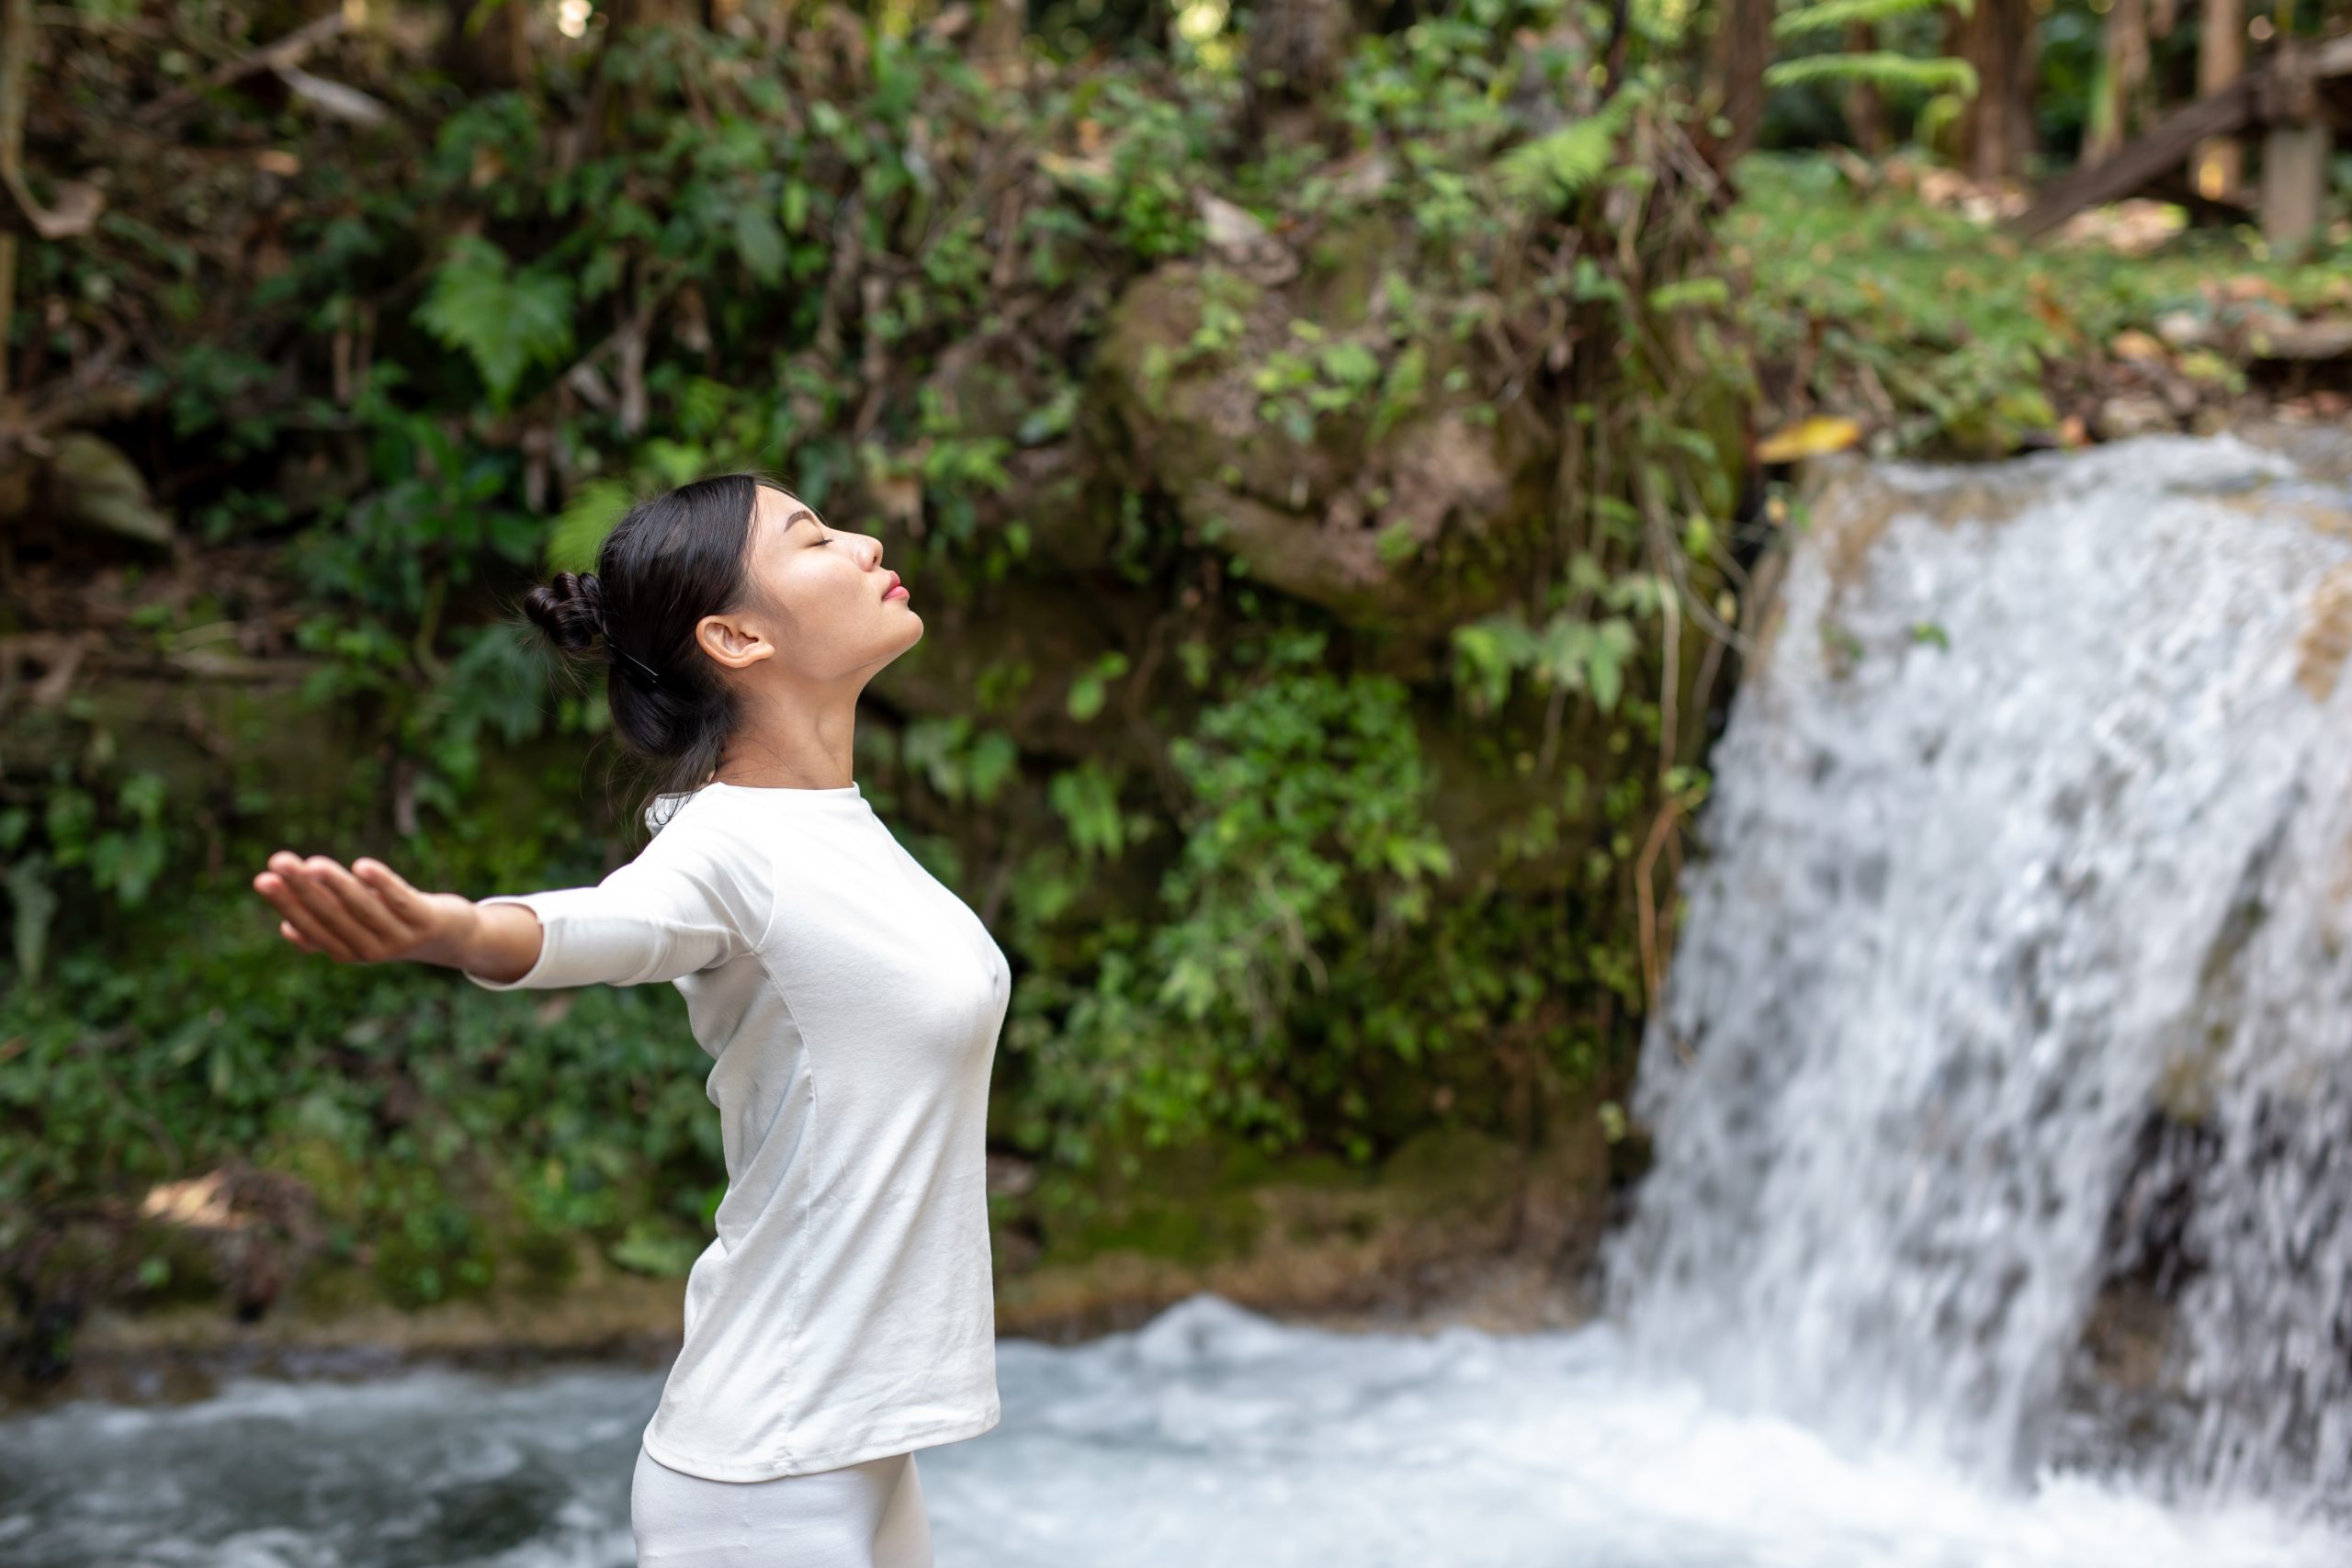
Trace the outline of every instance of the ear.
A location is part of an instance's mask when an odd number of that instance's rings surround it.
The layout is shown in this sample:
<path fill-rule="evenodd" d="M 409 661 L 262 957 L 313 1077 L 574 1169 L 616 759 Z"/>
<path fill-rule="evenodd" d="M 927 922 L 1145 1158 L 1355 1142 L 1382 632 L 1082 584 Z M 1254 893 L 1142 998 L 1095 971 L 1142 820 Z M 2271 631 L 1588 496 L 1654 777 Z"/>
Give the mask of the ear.
<path fill-rule="evenodd" d="M 764 616 L 755 611 L 749 610 L 705 615 L 695 627 L 695 640 L 712 659 L 727 669 L 742 670 L 775 654 L 776 647 L 768 633 Z"/>

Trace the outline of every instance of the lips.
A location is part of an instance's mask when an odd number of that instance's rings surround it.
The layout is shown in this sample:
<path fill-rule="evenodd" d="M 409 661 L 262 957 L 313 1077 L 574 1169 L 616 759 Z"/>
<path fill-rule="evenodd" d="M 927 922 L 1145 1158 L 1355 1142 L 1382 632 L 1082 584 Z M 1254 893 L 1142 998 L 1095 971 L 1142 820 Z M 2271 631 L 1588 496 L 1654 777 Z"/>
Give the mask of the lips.
<path fill-rule="evenodd" d="M 886 600 L 899 590 L 901 585 L 899 574 L 895 570 L 888 572 L 888 581 L 883 591 L 882 597 Z"/>

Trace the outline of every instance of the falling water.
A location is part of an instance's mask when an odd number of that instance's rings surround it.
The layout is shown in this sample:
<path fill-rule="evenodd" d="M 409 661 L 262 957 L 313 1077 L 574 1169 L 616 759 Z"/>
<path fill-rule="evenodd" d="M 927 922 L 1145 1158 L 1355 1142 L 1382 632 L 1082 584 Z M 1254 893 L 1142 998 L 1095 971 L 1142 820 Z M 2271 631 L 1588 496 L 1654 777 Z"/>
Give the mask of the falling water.
<path fill-rule="evenodd" d="M 2247 1491 L 2343 1502 L 2352 1457 L 2352 680 L 2339 679 L 2352 628 L 2352 443 L 2312 432 L 2154 438 L 1979 468 L 1849 465 L 1820 488 L 1722 743 L 1666 1000 L 1646 1038 L 1636 1111 L 1652 1127 L 1657 1162 L 1607 1259 L 1611 1300 L 1645 1358 L 1692 1373 L 1730 1405 L 1786 1415 L 1853 1449 L 1926 1450 L 2005 1483 L 2066 1462 L 2091 1328 L 2130 1280 L 2159 1282 L 2155 1350 L 2124 1395 L 2156 1413 L 2134 1465 L 2182 1495 Z"/>

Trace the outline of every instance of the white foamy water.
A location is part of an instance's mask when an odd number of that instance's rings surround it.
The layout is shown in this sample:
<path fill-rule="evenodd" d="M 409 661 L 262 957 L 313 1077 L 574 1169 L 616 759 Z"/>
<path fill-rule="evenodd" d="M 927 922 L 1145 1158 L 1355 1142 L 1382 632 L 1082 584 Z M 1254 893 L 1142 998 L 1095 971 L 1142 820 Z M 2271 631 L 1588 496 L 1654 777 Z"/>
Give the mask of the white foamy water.
<path fill-rule="evenodd" d="M 1863 1563 L 1902 1568 L 2298 1568 L 2344 1562 L 2352 1543 L 2254 1509 L 2189 1513 L 2084 1481 L 1996 1492 L 1934 1464 L 1842 1453 L 1787 1420 L 1724 1413 L 1689 1382 L 1636 1371 L 1611 1328 L 1502 1337 L 1458 1327 L 1431 1335 L 1357 1335 L 1283 1325 L 1208 1295 L 1171 1307 L 1142 1329 L 1069 1348 L 1001 1341 L 1001 1426 L 980 1438 L 919 1454 L 941 1568 L 1840 1568 Z M 364 1383 L 239 1382 L 201 1404 L 138 1410 L 86 1403 L 0 1422 L 0 1561 L 15 1568 L 616 1568 L 634 1560 L 627 1521 L 628 1472 L 660 1380 L 644 1371 L 569 1371 L 513 1381 L 427 1370 Z"/>
<path fill-rule="evenodd" d="M 1851 1446 L 1945 1457 L 1994 1483 L 2032 1472 L 2070 1445 L 2064 1406 L 2101 1287 L 2154 1254 L 2179 1314 L 2136 1394 L 2177 1428 L 2142 1435 L 2136 1466 L 2185 1495 L 2264 1495 L 2340 1510 L 2352 1470 L 2352 679 L 2337 680 L 2352 622 L 2352 505 L 2340 448 L 2299 457 L 2227 437 L 2155 438 L 1975 468 L 1890 465 L 1832 486 L 1790 566 L 1777 632 L 1744 683 L 1721 747 L 1666 1003 L 1646 1041 L 1636 1109 L 1655 1126 L 1657 1166 L 1611 1256 L 1611 1299 L 1653 1364 L 1692 1372 L 1727 1406 L 1784 1414 Z M 2175 1120 L 2144 1155 L 2160 1108 Z"/>

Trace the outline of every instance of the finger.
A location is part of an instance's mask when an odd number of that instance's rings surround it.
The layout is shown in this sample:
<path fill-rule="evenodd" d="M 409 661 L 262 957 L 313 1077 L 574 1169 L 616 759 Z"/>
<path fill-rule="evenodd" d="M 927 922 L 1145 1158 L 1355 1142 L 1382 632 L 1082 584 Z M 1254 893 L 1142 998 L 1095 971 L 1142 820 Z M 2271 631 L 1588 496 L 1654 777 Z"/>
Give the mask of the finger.
<path fill-rule="evenodd" d="M 334 953 L 332 940 L 320 924 L 308 905 L 295 891 L 293 874 L 287 869 L 278 869 L 257 874 L 253 886 L 283 917 L 282 927 L 293 927 L 293 939 L 308 951 Z M 300 867 L 300 858 L 285 851 L 271 858 L 273 866 Z"/>
<path fill-rule="evenodd" d="M 309 952 L 318 952 L 322 951 L 318 946 L 304 937 L 290 922 L 281 921 L 279 927 L 280 934 L 299 947 Z"/>
<path fill-rule="evenodd" d="M 411 931 L 419 932 L 429 928 L 432 922 L 431 911 L 422 894 L 391 867 L 372 858 L 364 857 L 354 862 L 352 869 L 382 900 L 387 908 Z"/>
<path fill-rule="evenodd" d="M 330 863 L 326 857 L 314 855 L 305 858 L 287 879 L 309 919 L 297 921 L 307 933 L 314 936 L 340 961 L 352 963 L 366 962 L 364 955 L 369 940 L 367 931 L 353 921 L 338 896 L 322 882 L 322 867 Z"/>
<path fill-rule="evenodd" d="M 278 851 L 268 859 L 269 870 L 256 875 L 254 885 L 297 931 L 309 949 L 341 958 L 332 933 L 325 928 L 300 892 L 302 858 L 289 851 Z"/>
<path fill-rule="evenodd" d="M 320 874 L 324 886 L 342 902 L 345 914 L 363 934 L 363 950 L 379 958 L 405 948 L 413 940 L 386 906 L 374 888 L 359 880 L 351 871 L 329 859 Z"/>

